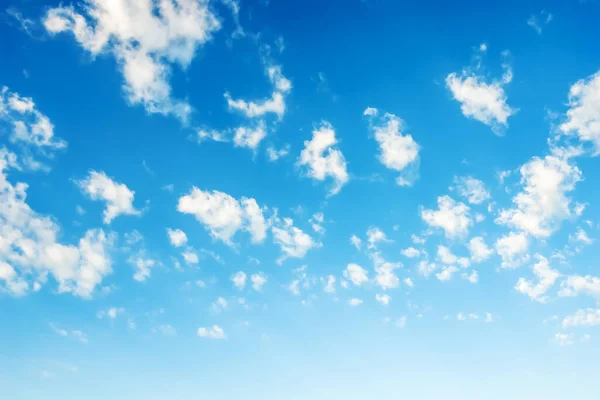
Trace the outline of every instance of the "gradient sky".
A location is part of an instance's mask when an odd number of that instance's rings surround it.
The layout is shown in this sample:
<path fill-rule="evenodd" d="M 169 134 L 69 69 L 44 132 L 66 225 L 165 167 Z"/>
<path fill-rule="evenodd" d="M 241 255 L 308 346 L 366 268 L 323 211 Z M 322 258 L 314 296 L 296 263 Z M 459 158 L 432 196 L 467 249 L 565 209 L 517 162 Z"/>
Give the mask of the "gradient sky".
<path fill-rule="evenodd" d="M 0 399 L 359 399 L 382 398 L 435 399 L 599 399 L 600 260 L 600 86 L 599 3 L 595 1 L 409 1 L 92 0 L 78 1 L 6 0 L 0 10 L 0 286 Z"/>

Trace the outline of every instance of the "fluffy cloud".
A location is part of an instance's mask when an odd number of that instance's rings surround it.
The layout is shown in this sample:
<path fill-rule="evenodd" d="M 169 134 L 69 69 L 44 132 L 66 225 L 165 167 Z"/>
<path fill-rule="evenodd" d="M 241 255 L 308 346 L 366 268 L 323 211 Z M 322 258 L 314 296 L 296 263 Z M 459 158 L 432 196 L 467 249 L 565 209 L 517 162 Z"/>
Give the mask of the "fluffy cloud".
<path fill-rule="evenodd" d="M 580 309 L 573 315 L 565 317 L 562 323 L 562 327 L 566 329 L 566 328 L 576 326 L 596 326 L 600 325 L 600 309 L 595 309 L 589 308 L 586 310 Z"/>
<path fill-rule="evenodd" d="M 482 237 L 473 237 L 469 242 L 467 246 L 471 255 L 471 261 L 475 263 L 482 262 L 486 260 L 491 256 L 493 252 L 487 245 Z"/>
<path fill-rule="evenodd" d="M 191 110 L 190 105 L 185 101 L 172 98 L 170 82 L 171 64 L 177 64 L 184 70 L 189 66 L 196 53 L 196 49 L 211 39 L 211 34 L 220 28 L 220 23 L 209 7 L 207 0 L 165 0 L 158 2 L 150 0 L 119 0 L 108 2 L 101 0 L 87 0 L 81 14 L 72 7 L 60 7 L 49 9 L 42 22 L 49 33 L 71 32 L 79 44 L 93 56 L 103 53 L 111 53 L 116 59 L 124 79 L 123 89 L 130 104 L 142 104 L 148 113 L 173 114 L 185 121 Z"/>
<path fill-rule="evenodd" d="M 267 283 L 267 277 L 262 273 L 259 273 L 251 275 L 251 280 L 253 289 L 257 291 L 261 291 L 263 286 Z"/>
<path fill-rule="evenodd" d="M 387 237 L 383 231 L 377 227 L 370 227 L 367 231 L 367 240 L 369 249 L 375 249 L 378 243 L 391 242 Z"/>
<path fill-rule="evenodd" d="M 375 280 L 378 286 L 385 290 L 387 289 L 396 288 L 400 285 L 400 281 L 398 277 L 393 273 L 394 270 L 402 267 L 402 264 L 400 263 L 389 262 L 382 257 L 380 253 L 376 252 L 371 254 L 371 257 L 374 263 L 374 268 L 376 273 Z"/>
<path fill-rule="evenodd" d="M 136 209 L 133 205 L 134 197 L 135 192 L 130 190 L 125 184 L 116 182 L 110 178 L 103 172 L 98 172 L 91 170 L 86 178 L 76 182 L 79 187 L 90 199 L 103 201 L 106 203 L 106 207 L 103 220 L 105 224 L 110 224 L 113 219 L 120 215 L 140 215 L 141 211 Z"/>
<path fill-rule="evenodd" d="M 119 315 L 124 313 L 125 311 L 126 310 L 122 307 L 111 307 L 106 310 L 100 310 L 96 315 L 98 319 L 102 319 L 106 318 L 111 319 L 116 319 Z"/>
<path fill-rule="evenodd" d="M 486 189 L 482 181 L 476 179 L 469 176 L 464 177 L 455 177 L 454 182 L 459 194 L 467 199 L 469 203 L 474 204 L 480 204 L 487 200 L 489 200 L 491 197 L 489 193 Z"/>
<path fill-rule="evenodd" d="M 567 297 L 575 296 L 579 294 L 585 294 L 596 298 L 600 300 L 600 277 L 594 277 L 589 275 L 585 276 L 572 275 L 567 277 L 561 284 L 561 289 L 559 292 L 559 296 L 569 296 Z"/>
<path fill-rule="evenodd" d="M 421 219 L 430 226 L 443 229 L 447 238 L 451 239 L 467 237 L 470 227 L 474 224 L 469 212 L 470 208 L 463 203 L 457 202 L 448 196 L 442 196 L 437 198 L 438 210 L 421 209 Z"/>
<path fill-rule="evenodd" d="M 199 223 L 204 225 L 213 238 L 220 240 L 229 245 L 233 245 L 232 237 L 241 229 L 250 233 L 254 243 L 262 242 L 266 238 L 267 225 L 262 212 L 255 199 L 243 197 L 240 201 L 225 193 L 217 191 L 203 191 L 193 186 L 189 194 L 179 198 L 177 210 L 182 213 L 194 215 Z"/>
<path fill-rule="evenodd" d="M 175 229 L 167 228 L 167 232 L 169 239 L 170 243 L 175 247 L 180 247 L 184 246 L 187 242 L 188 240 L 187 235 L 183 231 L 179 229 Z"/>
<path fill-rule="evenodd" d="M 530 297 L 533 300 L 544 303 L 549 299 L 545 294 L 554 284 L 561 275 L 558 271 L 553 269 L 550 267 L 547 259 L 538 255 L 538 262 L 533 266 L 533 271 L 537 278 L 538 282 L 536 283 L 520 278 L 515 286 L 515 290 Z"/>
<path fill-rule="evenodd" d="M 391 301 L 391 296 L 390 296 L 387 294 L 376 294 L 376 300 L 382 304 L 385 305 L 389 305 L 389 304 Z"/>
<path fill-rule="evenodd" d="M 362 299 L 357 298 L 353 298 L 348 301 L 348 304 L 354 307 L 358 306 L 362 304 L 364 304 L 363 303 Z"/>
<path fill-rule="evenodd" d="M 335 147 L 338 142 L 335 136 L 335 132 L 331 124 L 325 121 L 317 128 L 312 132 L 313 136 L 311 140 L 304 141 L 304 147 L 297 162 L 300 167 L 305 167 L 307 171 L 307 175 L 312 178 L 319 181 L 323 181 L 329 177 L 334 180 L 329 195 L 334 195 L 338 193 L 344 184 L 348 183 L 349 177 L 347 170 L 345 158 L 340 150 Z"/>
<path fill-rule="evenodd" d="M 450 250 L 449 248 L 442 245 L 438 246 L 437 255 L 438 260 L 443 264 L 450 265 L 457 265 L 463 268 L 467 268 L 470 264 L 469 258 L 455 256 Z"/>
<path fill-rule="evenodd" d="M 436 274 L 437 279 L 441 281 L 446 281 L 450 280 L 453 274 L 459 270 L 457 267 L 453 266 L 444 266 L 441 272 Z"/>
<path fill-rule="evenodd" d="M 529 259 L 529 255 L 526 253 L 528 248 L 528 239 L 526 234 L 511 232 L 510 233 L 498 239 L 495 244 L 496 251 L 502 259 L 502 268 L 516 268 Z"/>
<path fill-rule="evenodd" d="M 154 260 L 146 257 L 144 252 L 140 251 L 137 255 L 133 256 L 128 259 L 128 262 L 135 267 L 136 271 L 133 276 L 134 279 L 139 282 L 142 282 L 149 278 L 151 274 L 151 269 L 158 263 Z"/>
<path fill-rule="evenodd" d="M 387 113 L 380 117 L 377 109 L 371 108 L 367 108 L 364 113 L 370 120 L 371 129 L 380 149 L 379 160 L 385 167 L 402 173 L 396 180 L 396 183 L 401 186 L 411 186 L 418 175 L 418 157 L 420 148 L 410 134 L 403 135 L 401 131 L 404 129 L 404 122 L 399 118 L 393 114 Z"/>
<path fill-rule="evenodd" d="M 6 121 L 11 127 L 11 132 L 9 138 L 10 142 L 21 146 L 23 150 L 22 163 L 28 168 L 33 170 L 42 169 L 47 169 L 47 166 L 33 158 L 32 153 L 51 157 L 54 151 L 67 148 L 67 142 L 54 136 L 54 126 L 48 117 L 35 108 L 35 104 L 32 98 L 22 97 L 17 93 L 10 91 L 8 87 L 2 87 L 0 90 L 0 121 Z"/>
<path fill-rule="evenodd" d="M 197 332 L 197 336 L 205 338 L 222 340 L 226 339 L 226 336 L 222 328 L 217 325 L 213 325 L 212 327 L 202 327 L 198 328 Z"/>
<path fill-rule="evenodd" d="M 361 244 L 362 243 L 361 239 L 356 236 L 357 235 L 352 235 L 350 239 L 350 243 L 358 250 L 360 250 Z"/>
<path fill-rule="evenodd" d="M 256 149 L 260 145 L 261 141 L 265 138 L 267 133 L 266 126 L 264 121 L 259 121 L 259 123 L 254 126 L 241 126 L 235 129 L 234 132 L 233 142 L 236 147 L 244 147 L 252 149 Z"/>
<path fill-rule="evenodd" d="M 503 86 L 512 80 L 512 73 L 506 64 L 504 64 L 505 72 L 501 81 L 494 80 L 489 83 L 484 76 L 476 74 L 476 71 L 463 70 L 460 74 L 455 73 L 451 73 L 445 78 L 446 87 L 451 91 L 453 98 L 461 104 L 461 111 L 465 117 L 477 120 L 491 127 L 496 134 L 500 134 L 503 128 L 507 127 L 507 119 L 518 111 L 510 107 L 507 103 L 507 98 Z"/>
<path fill-rule="evenodd" d="M 332 275 L 328 275 L 327 277 L 326 284 L 324 288 L 324 291 L 327 293 L 335 293 L 336 290 L 335 285 L 336 281 L 336 277 Z"/>
<path fill-rule="evenodd" d="M 231 280 L 236 288 L 240 290 L 244 288 L 246 283 L 247 277 L 246 273 L 242 271 L 239 271 L 231 277 Z"/>
<path fill-rule="evenodd" d="M 413 247 L 411 247 L 401 250 L 401 254 L 409 258 L 415 258 L 420 256 L 421 254 L 421 252 Z"/>
<path fill-rule="evenodd" d="M 344 278 L 352 282 L 355 286 L 360 286 L 364 283 L 368 282 L 368 272 L 357 264 L 349 263 L 343 273 Z"/>
<path fill-rule="evenodd" d="M 566 114 L 566 121 L 560 125 L 561 131 L 568 135 L 577 135 L 580 140 L 586 142 L 591 142 L 594 148 L 595 155 L 600 154 L 600 71 L 584 79 L 580 80 L 571 86 L 568 97 L 569 109 Z"/>
<path fill-rule="evenodd" d="M 437 269 L 437 265 L 434 263 L 430 262 L 427 260 L 421 260 L 418 265 L 417 268 L 417 272 L 421 275 L 427 277 L 429 277 L 431 273 L 435 271 Z"/>
<path fill-rule="evenodd" d="M 293 220 L 289 218 L 284 218 L 282 222 L 276 218 L 275 223 L 271 228 L 274 238 L 274 243 L 278 245 L 283 253 L 277 261 L 280 264 L 288 258 L 303 258 L 309 250 L 315 247 L 319 247 L 320 243 L 315 242 L 312 237 L 293 225 Z"/>
<path fill-rule="evenodd" d="M 574 208 L 570 199 L 566 194 L 575 189 L 575 184 L 582 179 L 581 171 L 564 156 L 553 154 L 543 158 L 535 157 L 520 168 L 522 189 L 513 199 L 514 208 L 501 210 L 496 220 L 497 223 L 520 229 L 534 236 L 544 238 L 548 237 L 559 227 L 561 222 L 574 214 Z"/>
<path fill-rule="evenodd" d="M 571 346 L 574 342 L 574 335 L 571 333 L 556 333 L 553 338 L 554 343 L 562 347 Z"/>
<path fill-rule="evenodd" d="M 199 259 L 197 253 L 191 249 L 188 249 L 181 253 L 181 254 L 186 264 L 190 265 L 194 265 L 199 263 Z"/>
<path fill-rule="evenodd" d="M 466 280 L 473 284 L 476 284 L 479 280 L 479 276 L 477 271 L 476 270 L 472 270 L 470 274 L 464 273 L 461 274 L 461 277 Z"/>
<path fill-rule="evenodd" d="M 6 169 L 16 165 L 16 156 L 0 147 L 0 290 L 4 290 L 14 295 L 23 295 L 31 289 L 38 291 L 49 275 L 58 283 L 58 293 L 69 293 L 86 298 L 91 297 L 95 289 L 112 270 L 109 254 L 114 242 L 113 237 L 98 229 L 87 230 L 77 245 L 64 245 L 56 241 L 61 229 L 51 218 L 37 214 L 26 202 L 27 183 L 18 183 L 13 186 L 6 178 Z"/>

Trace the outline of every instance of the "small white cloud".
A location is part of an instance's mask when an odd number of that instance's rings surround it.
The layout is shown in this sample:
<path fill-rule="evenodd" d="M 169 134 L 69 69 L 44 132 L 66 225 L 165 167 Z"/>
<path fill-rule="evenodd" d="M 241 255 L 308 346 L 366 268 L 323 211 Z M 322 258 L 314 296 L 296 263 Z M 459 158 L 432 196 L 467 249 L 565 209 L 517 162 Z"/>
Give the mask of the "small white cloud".
<path fill-rule="evenodd" d="M 479 279 L 479 276 L 477 271 L 476 270 L 472 270 L 470 274 L 465 273 L 461 274 L 461 277 L 466 280 L 473 284 L 474 284 L 478 283 Z"/>
<path fill-rule="evenodd" d="M 488 259 L 493 253 L 493 252 L 487 245 L 482 237 L 473 237 L 469 242 L 467 246 L 471 255 L 471 261 L 475 263 L 479 263 L 484 261 Z"/>
<path fill-rule="evenodd" d="M 510 233 L 498 239 L 495 244 L 496 251 L 502 259 L 502 263 L 501 264 L 502 268 L 515 268 L 521 265 L 525 262 L 529 260 L 529 254 L 527 254 L 528 244 L 527 234 L 511 232 Z"/>
<path fill-rule="evenodd" d="M 186 264 L 191 265 L 195 265 L 199 263 L 199 259 L 197 253 L 191 249 L 187 249 L 180 254 L 183 258 Z"/>
<path fill-rule="evenodd" d="M 600 325 L 600 309 L 595 309 L 589 308 L 585 310 L 580 309 L 573 315 L 565 317 L 561 324 L 564 329 L 571 327 L 582 326 L 596 326 Z"/>
<path fill-rule="evenodd" d="M 135 272 L 133 276 L 134 279 L 139 282 L 143 282 L 149 278 L 151 274 L 151 269 L 157 264 L 155 260 L 146 257 L 144 251 L 139 251 L 136 255 L 128 258 L 128 262 L 135 267 Z"/>
<path fill-rule="evenodd" d="M 246 273 L 242 271 L 240 271 L 231 276 L 231 280 L 236 288 L 241 290 L 244 289 L 246 283 L 247 277 Z"/>
<path fill-rule="evenodd" d="M 276 147 L 271 146 L 267 148 L 267 156 L 270 162 L 271 161 L 276 161 L 279 159 L 288 155 L 290 150 L 290 147 L 291 146 L 287 145 L 279 149 L 274 148 Z"/>
<path fill-rule="evenodd" d="M 333 180 L 333 184 L 329 194 L 330 196 L 336 194 L 341 190 L 342 186 L 348 182 L 349 178 L 347 170 L 346 161 L 342 153 L 336 146 L 338 142 L 335 136 L 335 132 L 332 125 L 328 122 L 324 121 L 321 125 L 312 132 L 313 136 L 311 140 L 304 141 L 304 147 L 297 162 L 298 166 L 307 168 L 307 176 L 319 181 L 323 181 L 329 177 Z"/>
<path fill-rule="evenodd" d="M 362 240 L 355 235 L 352 235 L 350 239 L 350 243 L 358 250 L 360 250 Z"/>
<path fill-rule="evenodd" d="M 447 238 L 452 239 L 467 237 L 470 227 L 474 224 L 469 212 L 470 208 L 463 203 L 457 202 L 448 196 L 442 196 L 437 198 L 438 210 L 433 210 L 421 208 L 421 219 L 430 226 L 443 229 Z"/>
<path fill-rule="evenodd" d="M 538 255 L 538 262 L 533 266 L 533 271 L 539 282 L 534 283 L 523 278 L 520 278 L 515 286 L 515 290 L 530 297 L 533 300 L 543 303 L 547 302 L 548 298 L 545 294 L 554 284 L 561 275 L 557 270 L 552 269 L 549 265 L 548 260 L 542 256 Z"/>
<path fill-rule="evenodd" d="M 531 27 L 540 35 L 542 35 L 543 27 L 549 23 L 553 20 L 553 15 L 543 9 L 538 15 L 531 15 L 527 21 L 527 25 Z"/>
<path fill-rule="evenodd" d="M 106 204 L 106 208 L 104 211 L 104 224 L 110 224 L 113 219 L 119 215 L 140 215 L 141 211 L 137 210 L 133 205 L 134 197 L 135 192 L 131 191 L 125 184 L 119 183 L 111 179 L 103 172 L 97 172 L 92 170 L 85 179 L 76 182 L 80 188 L 90 199 L 104 201 Z"/>
<path fill-rule="evenodd" d="M 176 336 L 177 334 L 176 330 L 172 325 L 166 324 L 162 324 L 152 330 L 155 332 L 157 332 L 165 336 Z"/>
<path fill-rule="evenodd" d="M 379 145 L 379 161 L 387 168 L 402 173 L 396 180 L 396 183 L 401 186 L 412 186 L 418 175 L 418 167 L 420 147 L 410 134 L 404 134 L 400 131 L 404 130 L 404 121 L 393 114 L 387 113 L 380 117 L 376 109 L 369 108 L 363 113 L 370 118 L 370 126 L 374 136 Z"/>
<path fill-rule="evenodd" d="M 252 274 L 251 279 L 253 289 L 257 291 L 261 291 L 263 286 L 267 283 L 267 277 L 262 273 Z"/>
<path fill-rule="evenodd" d="M 357 298 L 353 298 L 348 301 L 348 304 L 354 307 L 358 306 L 364 303 L 363 302 L 361 299 Z"/>
<path fill-rule="evenodd" d="M 212 327 L 202 327 L 198 328 L 197 332 L 197 336 L 205 338 L 222 340 L 226 339 L 226 336 L 222 328 L 217 325 L 213 325 Z"/>
<path fill-rule="evenodd" d="M 594 297 L 600 300 L 600 277 L 596 277 L 589 275 L 585 276 L 573 275 L 567 277 L 561 284 L 561 288 L 559 292 L 559 296 L 564 297 L 569 297 L 584 294 Z"/>
<path fill-rule="evenodd" d="M 469 259 L 464 257 L 458 257 L 453 254 L 448 247 L 442 245 L 438 246 L 437 255 L 438 260 L 443 264 L 450 265 L 457 265 L 463 268 L 467 268 L 470 264 Z"/>
<path fill-rule="evenodd" d="M 455 177 L 454 182 L 459 194 L 463 197 L 467 198 L 468 202 L 472 204 L 480 204 L 487 200 L 491 198 L 490 194 L 486 189 L 482 181 L 476 179 L 469 176 L 464 177 Z"/>
<path fill-rule="evenodd" d="M 376 300 L 382 304 L 385 305 L 389 305 L 389 304 L 391 301 L 391 296 L 390 296 L 387 294 L 376 294 Z"/>
<path fill-rule="evenodd" d="M 187 235 L 183 231 L 179 229 L 175 229 L 167 228 L 167 233 L 171 244 L 175 247 L 180 247 L 184 246 L 187 242 L 188 240 Z"/>
<path fill-rule="evenodd" d="M 102 310 L 100 311 L 96 314 L 98 319 L 102 319 L 107 318 L 112 319 L 116 319 L 118 315 L 123 314 L 126 310 L 122 307 L 111 307 L 106 310 Z"/>
<path fill-rule="evenodd" d="M 562 347 L 571 346 L 574 342 L 574 334 L 570 333 L 556 333 L 553 338 L 553 342 L 558 345 Z"/>
<path fill-rule="evenodd" d="M 401 250 L 401 254 L 408 258 L 415 258 L 420 256 L 421 254 L 421 252 L 413 247 L 411 247 Z"/>
<path fill-rule="evenodd" d="M 315 242 L 312 237 L 293 225 L 293 220 L 289 218 L 284 218 L 283 221 L 276 219 L 274 224 L 271 228 L 274 238 L 274 243 L 280 247 L 282 254 L 276 262 L 280 264 L 285 260 L 289 258 L 303 258 L 310 249 L 321 246 L 320 244 Z"/>
<path fill-rule="evenodd" d="M 261 120 L 256 125 L 252 126 L 243 126 L 237 127 L 234 131 L 234 135 L 233 140 L 235 147 L 243 147 L 248 148 L 253 150 L 257 148 L 260 144 L 262 140 L 266 137 L 267 133 L 265 122 Z"/>
<path fill-rule="evenodd" d="M 367 271 L 358 264 L 350 263 L 344 271 L 343 276 L 357 286 L 360 286 L 368 281 L 368 275 Z"/>
<path fill-rule="evenodd" d="M 459 271 L 458 267 L 452 266 L 444 266 L 441 272 L 436 274 L 437 279 L 441 281 L 446 281 L 450 280 L 455 272 Z"/>
<path fill-rule="evenodd" d="M 370 249 L 375 249 L 378 243 L 386 243 L 392 242 L 387 237 L 383 231 L 377 227 L 370 227 L 367 231 L 367 242 L 369 243 L 367 247 Z"/>
<path fill-rule="evenodd" d="M 336 280 L 335 276 L 331 275 L 330 274 L 327 278 L 325 288 L 324 286 L 324 291 L 327 293 L 335 293 L 336 289 L 335 286 Z"/>

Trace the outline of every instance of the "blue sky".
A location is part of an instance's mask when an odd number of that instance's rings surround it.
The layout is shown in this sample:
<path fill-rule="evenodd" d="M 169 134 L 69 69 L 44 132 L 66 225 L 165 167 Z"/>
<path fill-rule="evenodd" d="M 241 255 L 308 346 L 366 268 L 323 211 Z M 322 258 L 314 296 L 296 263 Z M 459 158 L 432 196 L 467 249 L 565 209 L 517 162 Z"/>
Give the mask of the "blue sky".
<path fill-rule="evenodd" d="M 599 251 L 600 53 L 596 38 L 600 6 L 596 1 L 476 2 L 311 1 L 93 0 L 70 3 L 12 0 L 0 12 L 0 196 L 0 397 L 14 399 L 127 399 L 136 398 L 359 399 L 381 397 L 465 399 L 598 399 L 600 306 Z"/>

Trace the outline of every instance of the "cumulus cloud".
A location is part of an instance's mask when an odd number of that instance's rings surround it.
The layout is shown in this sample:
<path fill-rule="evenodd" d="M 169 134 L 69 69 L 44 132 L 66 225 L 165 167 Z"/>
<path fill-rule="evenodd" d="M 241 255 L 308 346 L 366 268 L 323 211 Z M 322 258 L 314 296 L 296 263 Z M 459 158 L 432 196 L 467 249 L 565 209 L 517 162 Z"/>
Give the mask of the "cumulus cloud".
<path fill-rule="evenodd" d="M 600 277 L 596 277 L 589 275 L 586 276 L 572 275 L 566 278 L 561 284 L 561 288 L 559 292 L 559 296 L 566 297 L 570 297 L 582 294 L 588 295 L 600 300 Z"/>
<path fill-rule="evenodd" d="M 408 248 L 401 250 L 401 254 L 408 258 L 415 258 L 420 256 L 421 254 L 421 252 L 413 247 L 408 247 Z"/>
<path fill-rule="evenodd" d="M 32 289 L 37 291 L 50 275 L 58 284 L 58 293 L 71 293 L 76 296 L 90 298 L 97 286 L 101 284 L 103 278 L 112 272 L 111 259 L 109 254 L 114 244 L 114 238 L 100 229 L 88 229 L 75 246 L 58 243 L 57 239 L 60 235 L 60 227 L 49 217 L 40 215 L 30 208 L 26 201 L 27 184 L 23 183 L 12 184 L 7 180 L 6 169 L 16 166 L 16 156 L 5 149 L 0 147 L 0 237 L 0 289 L 15 295 L 23 295 Z"/>
<path fill-rule="evenodd" d="M 282 254 L 276 262 L 280 264 L 285 260 L 289 258 L 303 258 L 310 249 L 320 246 L 320 243 L 314 241 L 311 236 L 294 226 L 292 218 L 285 218 L 282 220 L 275 218 L 275 222 L 271 229 L 274 239 L 274 243 L 280 247 Z"/>
<path fill-rule="evenodd" d="M 363 303 L 362 299 L 356 298 L 351 298 L 348 302 L 348 304 L 354 307 L 358 306 L 362 304 L 364 304 Z"/>
<path fill-rule="evenodd" d="M 461 196 L 467 198 L 468 202 L 472 204 L 480 204 L 487 200 L 491 199 L 490 193 L 487 191 L 483 182 L 477 179 L 473 178 L 469 176 L 463 177 L 455 177 L 454 180 L 455 185 L 458 192 Z"/>
<path fill-rule="evenodd" d="M 362 241 L 361 240 L 360 238 L 353 234 L 350 239 L 350 243 L 358 250 L 360 250 Z"/>
<path fill-rule="evenodd" d="M 244 289 L 246 283 L 247 277 L 246 273 L 242 271 L 240 271 L 231 276 L 231 280 L 236 288 L 241 290 Z"/>
<path fill-rule="evenodd" d="M 380 117 L 378 110 L 373 108 L 367 108 L 364 113 L 370 120 L 370 126 L 375 139 L 378 143 L 380 152 L 378 157 L 380 162 L 387 168 L 402 173 L 396 178 L 396 183 L 400 186 L 412 186 L 418 175 L 419 154 L 420 148 L 410 134 L 403 134 L 404 126 L 404 121 L 393 114 L 387 113 Z"/>
<path fill-rule="evenodd" d="M 574 342 L 574 334 L 570 333 L 556 333 L 553 338 L 554 343 L 562 347 L 571 346 Z"/>
<path fill-rule="evenodd" d="M 487 245 L 482 237 L 473 237 L 469 242 L 467 246 L 471 255 L 471 261 L 475 263 L 482 262 L 486 260 L 491 256 L 493 252 Z"/>
<path fill-rule="evenodd" d="M 534 157 L 520 168 L 522 191 L 513 197 L 514 208 L 501 210 L 496 219 L 496 223 L 520 229 L 535 237 L 546 238 L 559 228 L 562 221 L 572 216 L 575 212 L 571 198 L 566 195 L 575 189 L 576 183 L 582 180 L 581 171 L 565 157 L 557 154 L 551 154 L 544 158 Z"/>
<path fill-rule="evenodd" d="M 233 142 L 236 147 L 243 147 L 252 149 L 256 149 L 260 144 L 267 134 L 267 130 L 264 121 L 259 121 L 256 125 L 252 126 L 243 126 L 237 127 L 234 131 Z"/>
<path fill-rule="evenodd" d="M 402 267 L 402 263 L 392 262 L 388 261 L 383 258 L 379 252 L 375 252 L 371 254 L 371 258 L 374 263 L 374 268 L 376 273 L 375 280 L 376 284 L 385 290 L 389 289 L 396 288 L 400 285 L 400 279 L 394 274 L 394 270 L 398 269 Z"/>
<path fill-rule="evenodd" d="M 368 272 L 358 264 L 351 263 L 347 265 L 347 266 L 343 273 L 344 278 L 351 282 L 356 286 L 360 286 L 368 281 Z"/>
<path fill-rule="evenodd" d="M 382 304 L 388 306 L 391 301 L 391 296 L 390 296 L 387 294 L 376 294 L 376 300 Z"/>
<path fill-rule="evenodd" d="M 377 227 L 370 227 L 367 231 L 367 240 L 369 249 L 375 249 L 378 243 L 392 242 L 387 237 L 383 231 Z"/>
<path fill-rule="evenodd" d="M 114 218 L 120 215 L 140 215 L 141 211 L 135 208 L 133 204 L 135 192 L 130 190 L 125 184 L 119 183 L 113 180 L 103 172 L 98 172 L 91 170 L 87 177 L 82 180 L 76 182 L 84 194 L 86 194 L 90 199 L 98 201 L 103 201 L 107 204 L 103 214 L 105 224 L 110 224 Z"/>
<path fill-rule="evenodd" d="M 183 258 L 186 264 L 191 265 L 195 265 L 199 263 L 199 259 L 197 253 L 192 249 L 187 249 L 180 254 Z"/>
<path fill-rule="evenodd" d="M 129 257 L 128 261 L 136 270 L 133 276 L 134 279 L 139 282 L 143 282 L 149 278 L 151 274 L 151 270 L 157 263 L 156 261 L 150 258 L 147 258 L 144 251 L 139 251 L 136 255 Z"/>
<path fill-rule="evenodd" d="M 451 279 L 454 273 L 455 273 L 460 270 L 457 267 L 453 266 L 446 266 L 442 268 L 441 272 L 437 273 L 436 276 L 438 280 L 443 281 L 447 281 Z"/>
<path fill-rule="evenodd" d="M 175 247 L 180 247 L 184 246 L 187 242 L 188 240 L 187 236 L 184 231 L 183 231 L 179 229 L 175 229 L 167 228 L 167 232 L 169 239 L 170 243 Z"/>
<path fill-rule="evenodd" d="M 438 210 L 421 209 L 421 217 L 425 223 L 432 227 L 443 229 L 446 237 L 450 239 L 463 238 L 468 234 L 470 227 L 474 224 L 470 215 L 468 206 L 461 202 L 457 202 L 448 196 L 442 196 L 437 198 Z"/>
<path fill-rule="evenodd" d="M 594 74 L 584 79 L 581 79 L 571 86 L 568 96 L 568 101 L 569 109 L 566 114 L 566 120 L 559 127 L 564 134 L 571 135 L 576 135 L 582 142 L 590 142 L 593 146 L 595 155 L 600 154 L 600 70 Z"/>
<path fill-rule="evenodd" d="M 212 339 L 223 340 L 227 338 L 223 329 L 217 325 L 214 325 L 210 327 L 202 327 L 198 328 L 197 333 L 199 337 Z"/>
<path fill-rule="evenodd" d="M 5 86 L 0 89 L 0 121 L 6 122 L 10 127 L 10 132 L 9 141 L 14 144 L 20 147 L 23 151 L 21 158 L 24 166 L 31 170 L 48 169 L 46 165 L 33 157 L 32 153 L 43 156 L 47 158 L 52 157 L 55 151 L 67 148 L 67 142 L 59 138 L 54 135 L 54 126 L 48 117 L 37 109 L 32 98 L 24 97 L 15 92 L 11 92 L 8 87 Z"/>
<path fill-rule="evenodd" d="M 440 245 L 437 251 L 437 258 L 442 264 L 449 265 L 457 265 L 463 268 L 469 267 L 470 263 L 469 259 L 464 257 L 458 257 L 454 255 L 448 247 Z"/>
<path fill-rule="evenodd" d="M 267 224 L 263 215 L 263 209 L 259 207 L 255 199 L 243 197 L 238 200 L 226 193 L 215 191 L 206 191 L 193 187 L 190 193 L 179 198 L 177 210 L 182 213 L 194 215 L 197 221 L 204 225 L 214 239 L 218 239 L 229 245 L 233 246 L 233 237 L 240 229 L 249 232 L 254 243 L 260 243 L 266 238 Z"/>
<path fill-rule="evenodd" d="M 479 74 L 480 64 L 474 69 L 463 69 L 461 73 L 451 72 L 445 79 L 446 86 L 452 94 L 453 98 L 461 104 L 461 110 L 464 116 L 468 118 L 472 118 L 487 125 L 497 134 L 501 134 L 503 129 L 508 126 L 507 119 L 518 111 L 510 107 L 507 103 L 507 98 L 503 87 L 512 80 L 512 71 L 507 63 L 503 63 L 504 74 L 501 80 L 493 80 L 489 81 L 484 75 Z"/>
<path fill-rule="evenodd" d="M 543 303 L 547 302 L 548 298 L 545 294 L 554 284 L 561 275 L 557 270 L 552 269 L 549 265 L 548 260 L 542 256 L 538 255 L 538 262 L 534 265 L 533 270 L 534 274 L 537 278 L 537 282 L 535 283 L 524 278 L 520 278 L 515 286 L 515 290 L 530 297 L 533 300 Z"/>
<path fill-rule="evenodd" d="M 502 259 L 502 268 L 516 268 L 525 262 L 530 259 L 527 251 L 529 244 L 527 234 L 511 232 L 498 239 L 495 244 L 496 251 Z"/>
<path fill-rule="evenodd" d="M 263 286 L 267 283 L 267 277 L 262 273 L 259 273 L 251 275 L 251 280 L 253 289 L 257 291 L 261 291 Z"/>
<path fill-rule="evenodd" d="M 596 326 L 600 325 L 600 309 L 595 309 L 589 308 L 585 310 L 580 309 L 573 315 L 565 317 L 561 324 L 564 329 L 571 327 L 580 326 Z"/>
<path fill-rule="evenodd" d="M 120 0 L 108 2 L 101 0 L 87 0 L 84 6 L 77 10 L 73 7 L 58 7 L 49 9 L 43 20 L 46 30 L 52 35 L 64 32 L 72 33 L 79 45 L 94 57 L 100 54 L 110 53 L 115 57 L 124 80 L 123 90 L 129 103 L 143 105 L 148 113 L 173 114 L 185 122 L 192 108 L 186 101 L 173 98 L 169 81 L 173 63 L 184 70 L 189 66 L 195 56 L 196 50 L 210 40 L 213 33 L 220 28 L 219 20 L 212 12 L 207 0 L 166 0 L 159 2 L 148 0 Z"/>
<path fill-rule="evenodd" d="M 323 121 L 319 127 L 313 130 L 313 136 L 311 140 L 304 141 L 304 148 L 301 153 L 296 165 L 306 169 L 307 176 L 319 181 L 323 181 L 330 177 L 333 181 L 329 194 L 330 196 L 338 193 L 344 184 L 348 182 L 349 178 L 346 161 L 342 153 L 336 146 L 338 142 L 335 136 L 335 132 L 333 127 L 329 122 Z"/>

